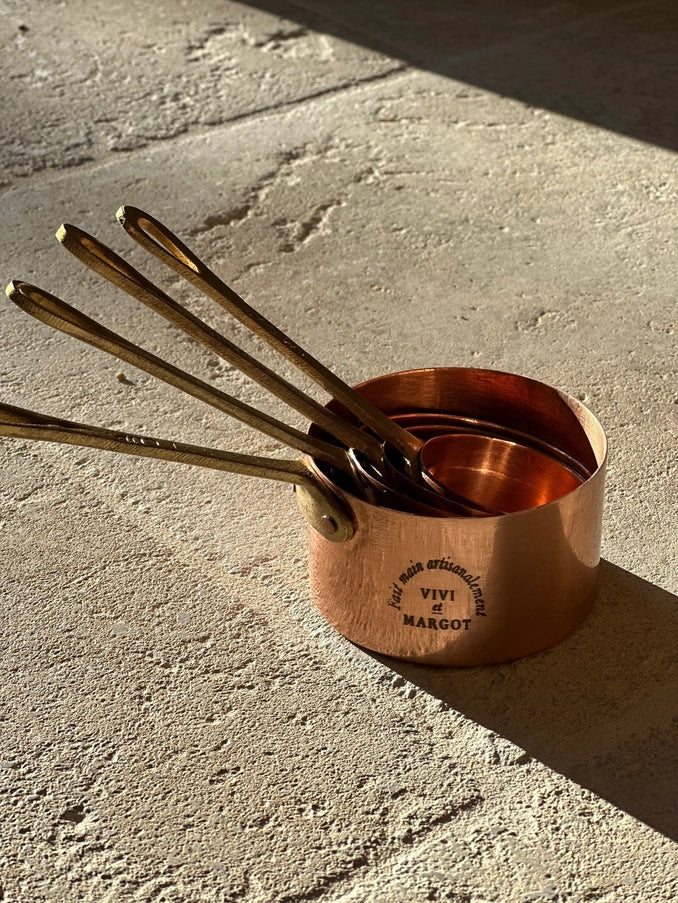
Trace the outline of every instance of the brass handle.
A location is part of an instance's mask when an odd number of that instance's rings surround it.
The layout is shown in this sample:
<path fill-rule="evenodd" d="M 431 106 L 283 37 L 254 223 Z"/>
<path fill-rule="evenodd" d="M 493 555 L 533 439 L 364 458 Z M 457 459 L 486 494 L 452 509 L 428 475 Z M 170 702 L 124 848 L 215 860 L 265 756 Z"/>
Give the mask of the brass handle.
<path fill-rule="evenodd" d="M 299 489 L 300 508 L 309 524 L 330 541 L 342 542 L 351 538 L 355 531 L 349 507 L 326 487 L 318 482 L 303 462 L 296 460 L 276 460 L 246 455 L 108 429 L 51 417 L 29 410 L 0 402 L 0 436 L 68 444 L 203 467 L 249 476 L 255 476 L 295 484 Z"/>

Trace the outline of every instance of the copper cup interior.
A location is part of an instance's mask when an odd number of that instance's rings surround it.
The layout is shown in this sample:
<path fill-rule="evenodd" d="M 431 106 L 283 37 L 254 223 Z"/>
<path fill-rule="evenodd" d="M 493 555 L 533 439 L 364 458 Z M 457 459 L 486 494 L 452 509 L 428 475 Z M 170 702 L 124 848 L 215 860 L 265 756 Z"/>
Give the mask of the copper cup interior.
<path fill-rule="evenodd" d="M 555 458 L 516 442 L 472 433 L 438 435 L 428 440 L 422 451 L 421 460 L 425 472 L 447 489 L 465 496 L 474 502 L 504 513 L 511 513 L 548 504 L 575 489 L 584 481 Z"/>

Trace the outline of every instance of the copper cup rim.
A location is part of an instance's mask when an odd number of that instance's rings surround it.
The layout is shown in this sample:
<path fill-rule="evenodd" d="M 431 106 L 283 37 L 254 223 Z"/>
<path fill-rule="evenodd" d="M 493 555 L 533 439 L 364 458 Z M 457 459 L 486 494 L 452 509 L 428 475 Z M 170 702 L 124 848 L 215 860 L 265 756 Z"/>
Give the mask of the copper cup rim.
<path fill-rule="evenodd" d="M 608 440 L 602 425 L 596 416 L 584 403 L 565 392 L 542 381 L 513 372 L 481 368 L 449 367 L 430 367 L 398 371 L 378 376 L 357 384 L 354 388 L 359 392 L 382 381 L 425 376 L 432 373 L 452 375 L 459 373 L 490 377 L 505 377 L 554 392 L 573 413 L 589 440 L 596 465 L 587 478 L 564 495 L 540 505 L 497 515 L 488 515 L 479 519 L 482 523 L 529 517 L 535 511 L 544 512 L 553 507 L 561 506 L 564 499 L 576 499 L 577 495 L 585 492 L 587 487 L 606 465 L 608 454 Z M 309 458 L 309 465 L 320 480 L 330 489 L 341 494 L 353 507 L 370 510 L 384 507 L 359 498 L 349 490 L 338 486 L 326 472 L 325 465 Z M 453 522 L 479 520 L 475 518 L 458 517 L 442 518 L 390 508 L 387 510 L 400 518 L 437 522 L 449 520 Z M 331 409 L 338 406 L 334 399 L 326 404 Z M 430 412 L 430 408 L 418 408 L 419 412 Z M 473 411 L 466 411 L 467 416 L 475 416 Z M 317 429 L 312 423 L 310 431 Z M 412 413 L 418 412 L 413 408 Z"/>

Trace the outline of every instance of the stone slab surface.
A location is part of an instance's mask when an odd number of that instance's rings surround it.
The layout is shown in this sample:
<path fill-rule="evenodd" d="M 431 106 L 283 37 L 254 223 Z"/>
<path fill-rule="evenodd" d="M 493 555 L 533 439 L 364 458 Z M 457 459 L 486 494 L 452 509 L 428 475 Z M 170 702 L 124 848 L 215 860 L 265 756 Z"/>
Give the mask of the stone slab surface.
<path fill-rule="evenodd" d="M 439 70 L 415 67 L 397 51 L 408 24 L 378 34 L 373 18 L 295 7 L 162 3 L 162 16 L 142 5 L 68 2 L 2 5 L 2 28 L 13 49 L 0 65 L 5 122 L 0 147 L 2 190 L 0 245 L 4 277 L 32 280 L 156 353 L 300 427 L 305 424 L 230 368 L 76 263 L 51 237 L 61 221 L 73 222 L 104 240 L 230 337 L 295 379 L 258 341 L 131 244 L 112 216 L 122 202 L 144 207 L 168 224 L 251 302 L 351 383 L 395 369 L 453 365 L 494 367 L 542 379 L 584 400 L 602 419 L 611 443 L 600 594 L 591 618 L 561 646 L 521 662 L 484 669 L 444 670 L 410 666 L 356 649 L 322 622 L 310 602 L 303 523 L 289 489 L 271 483 L 85 450 L 5 439 L 0 446 L 1 793 L 0 898 L 4 901 L 379 901 L 670 903 L 678 895 L 676 733 L 678 359 L 675 304 L 676 156 L 666 142 L 651 143 Z M 66 418 L 266 455 L 287 455 L 278 445 L 127 366 L 47 328 L 5 301 L 0 307 L 2 400 Z M 588 13 L 557 3 L 533 21 L 552 35 L 592 32 Z M 502 11 L 483 7 L 486 20 L 505 30 L 502 54 L 520 50 Z M 607 13 L 654 10 L 659 4 L 606 5 Z M 475 28 L 478 54 L 492 51 L 482 28 Z"/>

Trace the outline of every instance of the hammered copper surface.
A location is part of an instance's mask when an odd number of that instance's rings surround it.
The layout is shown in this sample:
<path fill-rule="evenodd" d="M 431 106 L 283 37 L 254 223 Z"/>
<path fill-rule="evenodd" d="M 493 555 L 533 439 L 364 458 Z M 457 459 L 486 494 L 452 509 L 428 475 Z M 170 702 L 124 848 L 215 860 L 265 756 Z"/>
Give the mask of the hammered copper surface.
<path fill-rule="evenodd" d="M 598 421 L 583 405 L 559 391 L 524 377 L 494 372 L 451 368 L 393 374 L 366 383 L 358 389 L 390 414 L 407 412 L 407 399 L 416 399 L 416 409 L 469 414 L 534 435 L 576 459 L 591 476 L 555 501 L 515 513 L 486 518 L 431 518 L 390 510 L 347 497 L 354 516 L 355 533 L 349 542 L 331 544 L 309 529 L 310 571 L 314 599 L 323 616 L 346 637 L 369 649 L 408 660 L 443 665 L 475 665 L 505 661 L 531 654 L 564 639 L 586 616 L 594 600 L 601 531 L 606 439 Z"/>

